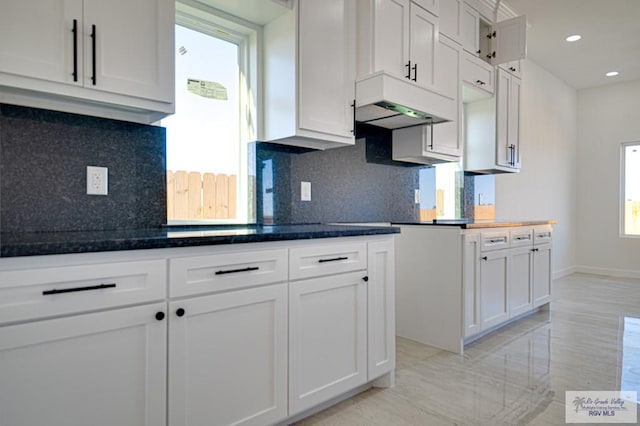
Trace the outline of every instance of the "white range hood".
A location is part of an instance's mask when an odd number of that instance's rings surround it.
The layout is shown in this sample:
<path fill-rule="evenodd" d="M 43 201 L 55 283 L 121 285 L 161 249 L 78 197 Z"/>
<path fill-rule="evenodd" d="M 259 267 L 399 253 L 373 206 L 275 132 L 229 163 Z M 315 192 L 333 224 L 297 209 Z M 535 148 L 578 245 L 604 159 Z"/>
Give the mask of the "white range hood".
<path fill-rule="evenodd" d="M 416 126 L 448 122 L 456 119 L 456 101 L 435 91 L 428 89 L 409 80 L 380 71 L 366 76 L 356 81 L 356 105 L 355 120 L 359 122 L 389 129 L 397 129 Z"/>

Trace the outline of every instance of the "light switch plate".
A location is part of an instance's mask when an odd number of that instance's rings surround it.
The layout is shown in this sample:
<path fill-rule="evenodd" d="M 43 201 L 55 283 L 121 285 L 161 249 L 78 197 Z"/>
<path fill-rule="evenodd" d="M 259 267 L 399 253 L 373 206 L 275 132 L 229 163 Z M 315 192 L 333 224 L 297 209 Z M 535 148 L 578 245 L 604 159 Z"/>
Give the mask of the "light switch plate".
<path fill-rule="evenodd" d="M 104 167 L 91 166 L 87 166 L 87 195 L 108 195 L 108 168 Z"/>
<path fill-rule="evenodd" d="M 301 184 L 301 201 L 311 201 L 311 183 L 302 181 Z"/>

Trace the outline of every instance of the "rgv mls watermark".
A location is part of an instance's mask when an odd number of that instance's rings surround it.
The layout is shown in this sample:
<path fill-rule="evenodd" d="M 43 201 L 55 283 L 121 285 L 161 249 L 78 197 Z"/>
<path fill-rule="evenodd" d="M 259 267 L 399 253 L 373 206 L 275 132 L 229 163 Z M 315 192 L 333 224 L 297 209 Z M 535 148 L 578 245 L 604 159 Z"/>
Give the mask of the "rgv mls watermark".
<path fill-rule="evenodd" d="M 637 391 L 566 391 L 565 396 L 565 423 L 637 423 Z"/>

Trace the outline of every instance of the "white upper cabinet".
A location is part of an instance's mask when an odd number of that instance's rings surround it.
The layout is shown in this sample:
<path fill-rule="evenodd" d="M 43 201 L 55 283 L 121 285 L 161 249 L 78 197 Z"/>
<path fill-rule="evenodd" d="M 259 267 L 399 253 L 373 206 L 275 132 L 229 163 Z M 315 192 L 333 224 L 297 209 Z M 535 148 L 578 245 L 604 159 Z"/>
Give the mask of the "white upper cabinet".
<path fill-rule="evenodd" d="M 264 29 L 264 119 L 263 140 L 286 144 L 322 149 L 354 144 L 355 54 L 355 2 L 346 0 L 329 0 L 321 2 L 310 0 L 299 0 L 293 9 L 266 25 Z"/>
<path fill-rule="evenodd" d="M 420 5 L 408 0 L 361 0 L 359 4 L 358 17 L 358 41 L 359 45 L 357 74 L 359 78 L 375 72 L 380 71 L 413 81 L 424 87 L 433 88 L 435 83 L 435 58 L 439 35 L 438 18 Z"/>
<path fill-rule="evenodd" d="M 26 105 L 145 122 L 152 122 L 174 111 L 174 35 L 175 6 L 172 0 L 117 0 L 106 2 L 95 0 L 39 0 L 35 2 L 26 2 L 19 0 L 5 0 L 0 3 L 0 81 L 4 101 Z"/>
<path fill-rule="evenodd" d="M 491 35 L 491 45 L 492 49 L 491 56 L 491 63 L 495 65 L 501 64 L 526 58 L 526 16 L 522 15 L 514 18 L 498 22 L 493 25 Z"/>
<path fill-rule="evenodd" d="M 428 165 L 451 161 L 458 161 L 462 153 L 461 117 L 460 80 L 461 56 L 461 46 L 445 38 L 440 38 L 438 43 L 437 52 L 438 65 L 435 71 L 435 84 L 440 93 L 453 101 L 456 107 L 455 120 L 434 125 L 412 127 L 395 130 L 393 134 L 392 150 L 394 160 L 411 162 Z"/>
<path fill-rule="evenodd" d="M 99 90 L 166 102 L 173 102 L 174 81 L 173 62 L 173 36 L 174 8 L 168 0 L 111 0 L 107 2 L 99 0 L 85 0 L 83 28 L 84 40 L 84 86 Z"/>
<path fill-rule="evenodd" d="M 425 87 L 431 87 L 435 86 L 436 63 L 436 51 L 438 47 L 438 19 L 433 15 L 415 4 L 411 4 L 410 9 L 410 58 L 409 71 L 410 79 Z"/>
<path fill-rule="evenodd" d="M 462 15 L 462 43 L 465 50 L 472 54 L 493 65 L 498 65 L 526 58 L 526 16 L 519 16 L 499 22 L 493 23 L 470 5 L 465 3 Z"/>
<path fill-rule="evenodd" d="M 497 79 L 496 102 L 496 161 L 497 165 L 520 170 L 520 102 L 521 80 L 499 68 Z"/>
<path fill-rule="evenodd" d="M 57 0 L 43 1 L 35 8 L 33 3 L 20 0 L 3 0 L 0 4 L 0 71 L 4 73 L 53 81 L 81 85 L 80 75 L 73 76 L 75 59 L 74 53 L 82 53 L 84 38 L 80 36 L 82 13 L 82 0 Z M 77 32 L 73 33 L 74 27 Z"/>
<path fill-rule="evenodd" d="M 439 9 L 439 27 L 440 35 L 444 35 L 457 43 L 462 44 L 462 22 L 464 7 L 464 0 L 440 0 Z"/>
<path fill-rule="evenodd" d="M 480 13 L 465 3 L 462 12 L 462 43 L 464 50 L 479 57 L 481 52 L 480 49 Z"/>

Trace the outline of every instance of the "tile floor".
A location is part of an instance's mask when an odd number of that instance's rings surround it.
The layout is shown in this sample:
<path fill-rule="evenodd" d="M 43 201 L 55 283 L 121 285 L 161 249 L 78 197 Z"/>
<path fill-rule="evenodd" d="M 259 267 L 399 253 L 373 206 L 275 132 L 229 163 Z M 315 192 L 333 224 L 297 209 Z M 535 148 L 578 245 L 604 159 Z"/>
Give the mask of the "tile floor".
<path fill-rule="evenodd" d="M 548 311 L 540 311 L 468 345 L 463 356 L 440 350 L 401 338 L 397 340 L 396 386 L 388 389 L 371 389 L 298 423 L 302 425 L 362 426 L 434 425 L 565 425 L 565 390 L 631 390 L 640 392 L 640 280 L 623 279 L 575 274 L 554 282 L 552 302 Z"/>

